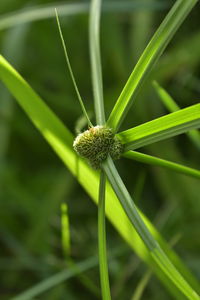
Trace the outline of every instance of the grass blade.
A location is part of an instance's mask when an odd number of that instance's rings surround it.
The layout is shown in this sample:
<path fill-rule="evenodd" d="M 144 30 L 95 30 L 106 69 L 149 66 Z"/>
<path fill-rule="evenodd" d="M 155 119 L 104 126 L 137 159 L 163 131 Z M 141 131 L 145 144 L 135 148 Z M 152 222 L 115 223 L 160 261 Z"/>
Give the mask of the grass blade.
<path fill-rule="evenodd" d="M 88 124 L 88 126 L 93 126 L 90 120 L 86 110 L 81 96 L 77 85 L 76 82 L 71 66 L 68 55 L 67 51 L 66 46 L 62 32 L 62 30 L 60 24 L 59 18 L 58 15 L 56 7 L 55 10 L 56 19 L 58 27 L 59 33 L 61 40 L 63 48 L 66 61 L 68 69 L 69 69 L 70 74 L 75 90 L 81 107 L 84 115 L 87 120 Z"/>
<path fill-rule="evenodd" d="M 100 48 L 99 39 L 100 31 L 99 27 L 100 23 L 101 1 L 102 0 L 92 0 L 91 3 L 90 12 L 89 33 L 90 55 L 91 64 L 92 72 L 92 77 L 93 89 L 95 109 L 96 121 L 98 125 L 104 125 L 105 123 L 105 117 L 103 97 L 103 89 L 102 74 L 101 65 Z"/>
<path fill-rule="evenodd" d="M 111 299 L 109 281 L 108 268 L 107 261 L 106 240 L 105 209 L 105 194 L 106 176 L 104 172 L 105 171 L 101 171 L 99 189 L 98 211 L 98 236 L 99 254 L 99 258 L 100 278 L 101 284 L 102 298 L 103 300 L 107 300 Z"/>
<path fill-rule="evenodd" d="M 152 251 L 156 248 L 156 242 L 153 237 L 149 234 L 149 232 L 147 228 L 144 224 L 129 194 L 118 173 L 111 158 L 109 156 L 107 160 L 103 165 L 103 168 L 108 178 L 110 183 L 114 190 L 124 209 L 128 217 L 149 250 Z"/>
<path fill-rule="evenodd" d="M 173 265 L 158 243 L 153 237 L 143 221 L 132 199 L 120 177 L 115 167 L 111 158 L 109 157 L 103 165 L 104 170 L 119 200 L 131 222 L 136 229 L 141 238 L 144 242 L 151 254 L 153 259 L 171 281 L 185 295 L 188 299 L 192 300 L 199 299 L 199 297 Z"/>
<path fill-rule="evenodd" d="M 72 147 L 73 137 L 70 132 L 27 83 L 7 61 L 0 55 L 0 78 L 14 96 L 19 104 L 26 113 L 30 119 L 59 157 L 84 188 L 96 204 L 98 201 L 98 196 L 99 174 L 93 170 L 81 159 L 77 157 Z M 138 256 L 150 266 L 160 279 L 173 295 L 181 297 L 181 294 L 175 285 L 170 285 L 170 281 L 160 270 L 153 260 L 150 254 L 127 217 L 109 183 L 106 183 L 106 213 L 108 218 L 132 249 L 134 249 Z M 184 265 L 172 249 L 170 249 L 168 245 L 153 226 L 142 213 L 140 213 L 145 223 L 172 261 L 194 289 L 199 290 L 199 284 L 190 272 Z"/>
<path fill-rule="evenodd" d="M 155 80 L 153 83 L 153 85 L 160 99 L 165 106 L 169 111 L 169 112 L 173 112 L 177 111 L 181 109 L 176 103 L 166 90 L 159 85 Z M 196 147 L 200 150 L 200 132 L 196 130 L 193 130 L 186 133 L 187 135 Z"/>
<path fill-rule="evenodd" d="M 185 175 L 194 177 L 200 179 L 200 171 L 183 165 L 166 160 L 158 158 L 153 156 L 138 152 L 134 151 L 129 151 L 123 154 L 123 156 L 127 158 L 147 164 L 155 166 L 158 166 L 166 168 Z"/>
<path fill-rule="evenodd" d="M 147 76 L 158 59 L 184 20 L 198 0 L 177 0 L 176 2 L 152 38 L 135 67 L 131 74 L 118 99 L 111 113 L 107 123 L 109 127 L 113 128 L 117 131 L 119 127 L 130 107 L 137 94 L 138 89 L 145 80 Z"/>
<path fill-rule="evenodd" d="M 192 129 L 200 127 L 200 104 L 197 104 L 178 111 L 161 117 L 148 122 L 125 131 L 121 132 L 117 135 L 125 146 L 124 152 L 136 149 L 146 145 L 172 137 L 186 132 Z"/>

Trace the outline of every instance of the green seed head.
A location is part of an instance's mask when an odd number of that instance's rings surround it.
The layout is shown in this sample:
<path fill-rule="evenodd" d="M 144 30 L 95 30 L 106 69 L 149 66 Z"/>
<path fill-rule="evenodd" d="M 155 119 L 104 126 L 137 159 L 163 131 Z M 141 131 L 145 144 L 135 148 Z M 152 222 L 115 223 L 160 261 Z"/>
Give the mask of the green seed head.
<path fill-rule="evenodd" d="M 82 157 L 87 158 L 90 163 L 92 167 L 96 169 L 100 168 L 102 162 L 107 158 L 109 153 L 113 159 L 118 159 L 123 151 L 123 147 L 121 143 L 114 135 L 112 129 L 101 126 L 95 126 L 78 135 L 74 141 L 73 147 L 78 154 Z"/>

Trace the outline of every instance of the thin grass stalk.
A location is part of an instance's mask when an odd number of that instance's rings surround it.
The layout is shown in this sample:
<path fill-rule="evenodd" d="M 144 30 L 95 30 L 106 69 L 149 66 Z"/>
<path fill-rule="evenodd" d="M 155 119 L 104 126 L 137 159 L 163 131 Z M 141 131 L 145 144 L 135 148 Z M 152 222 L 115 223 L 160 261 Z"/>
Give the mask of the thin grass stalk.
<path fill-rule="evenodd" d="M 59 18 L 56 7 L 55 10 L 56 19 L 58 27 L 59 33 L 61 40 L 63 48 L 66 61 L 68 69 L 69 69 L 70 74 L 75 90 L 81 107 L 84 115 L 85 115 L 86 118 L 88 123 L 88 126 L 92 127 L 93 126 L 90 120 L 86 110 L 81 96 L 77 85 L 76 82 L 70 62 L 69 57 L 68 55 L 66 46 L 62 32 L 61 26 L 60 23 Z"/>

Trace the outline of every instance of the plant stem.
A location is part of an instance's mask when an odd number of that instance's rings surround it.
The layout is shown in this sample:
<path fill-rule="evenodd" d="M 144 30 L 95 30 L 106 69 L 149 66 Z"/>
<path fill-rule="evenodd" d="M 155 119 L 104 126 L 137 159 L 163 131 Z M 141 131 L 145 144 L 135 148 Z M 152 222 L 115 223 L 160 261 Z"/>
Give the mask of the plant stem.
<path fill-rule="evenodd" d="M 101 284 L 102 298 L 103 300 L 107 300 L 111 299 L 109 281 L 108 268 L 107 261 L 106 244 L 105 213 L 105 192 L 106 176 L 103 170 L 101 170 L 99 189 L 98 210 L 98 232 L 99 258 L 100 278 Z"/>
<path fill-rule="evenodd" d="M 57 11 L 56 7 L 55 10 L 56 19 L 58 27 L 59 33 L 61 40 L 63 48 L 66 61 L 68 69 L 69 69 L 70 75 L 76 92 L 80 105 L 82 109 L 83 115 L 84 113 L 86 120 L 87 118 L 88 126 L 93 127 L 93 126 L 90 120 L 86 110 L 82 99 L 77 85 L 76 82 L 72 69 L 69 58 L 67 51 L 67 50 L 63 35 Z"/>
<path fill-rule="evenodd" d="M 110 183 L 122 206 L 129 219 L 144 242 L 147 248 L 151 251 L 152 251 L 157 247 L 157 243 L 142 220 L 137 208 L 136 207 L 119 174 L 116 169 L 112 159 L 109 156 L 104 164 L 103 163 L 103 168 Z"/>
<path fill-rule="evenodd" d="M 101 66 L 100 43 L 99 39 L 100 33 L 100 26 L 101 4 L 101 0 L 92 0 L 91 3 L 90 9 L 89 30 L 89 39 L 90 51 L 90 55 L 92 74 L 92 80 L 94 99 L 96 121 L 98 125 L 104 125 L 105 123 L 104 101 L 103 98 L 103 90 L 102 71 Z"/>
<path fill-rule="evenodd" d="M 131 197 L 118 173 L 112 160 L 109 156 L 107 160 L 103 165 L 104 170 L 121 204 L 129 219 L 133 225 L 148 249 L 153 259 L 170 281 L 189 299 L 192 300 L 197 300 L 200 298 L 195 291 L 194 291 L 172 263 L 168 257 L 154 238 L 150 232 L 148 228 L 142 219 L 140 214 Z"/>

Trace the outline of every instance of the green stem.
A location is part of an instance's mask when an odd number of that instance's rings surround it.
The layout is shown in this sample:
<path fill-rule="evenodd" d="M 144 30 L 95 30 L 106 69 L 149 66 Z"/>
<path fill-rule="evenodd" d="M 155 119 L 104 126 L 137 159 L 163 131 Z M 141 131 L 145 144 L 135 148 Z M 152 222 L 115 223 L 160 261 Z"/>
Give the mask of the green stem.
<path fill-rule="evenodd" d="M 104 170 L 117 196 L 129 219 L 133 225 L 148 249 L 153 259 L 170 281 L 189 299 L 192 300 L 197 300 L 200 298 L 197 294 L 190 286 L 187 282 L 177 270 L 171 262 L 168 257 L 161 248 L 150 232 L 146 225 L 142 219 L 133 201 L 122 180 L 118 173 L 112 160 L 109 156 L 107 160 L 103 165 Z"/>
<path fill-rule="evenodd" d="M 103 98 L 103 88 L 102 71 L 101 66 L 100 43 L 99 39 L 100 33 L 100 26 L 101 4 L 101 0 L 92 0 L 91 3 L 90 9 L 89 30 L 89 39 L 90 51 L 90 55 L 92 74 L 92 80 L 94 99 L 96 121 L 98 125 L 104 125 L 105 123 L 104 101 Z"/>
<path fill-rule="evenodd" d="M 102 294 L 102 298 L 103 300 L 107 300 L 111 299 L 109 282 L 108 267 L 107 262 L 106 243 L 106 239 L 105 218 L 105 190 L 106 176 L 103 170 L 101 171 L 99 189 L 98 211 L 98 233 L 99 253 L 99 257 L 100 277 Z"/>
<path fill-rule="evenodd" d="M 63 48 L 66 61 L 68 69 L 69 69 L 70 74 L 75 90 L 81 107 L 84 115 L 85 115 L 86 118 L 89 126 L 92 127 L 94 127 L 93 126 L 90 120 L 86 110 L 81 96 L 77 85 L 76 82 L 71 66 L 68 55 L 66 46 L 62 32 L 62 31 L 58 15 L 57 10 L 55 7 L 55 11 L 56 19 L 60 36 Z"/>
<path fill-rule="evenodd" d="M 151 251 L 152 251 L 157 247 L 157 243 L 153 237 L 144 223 L 139 213 L 137 208 L 134 203 L 121 178 L 115 167 L 115 166 L 111 157 L 108 157 L 107 161 L 103 164 L 103 168 L 109 181 L 123 208 L 129 219 L 144 242 L 147 248 Z"/>

